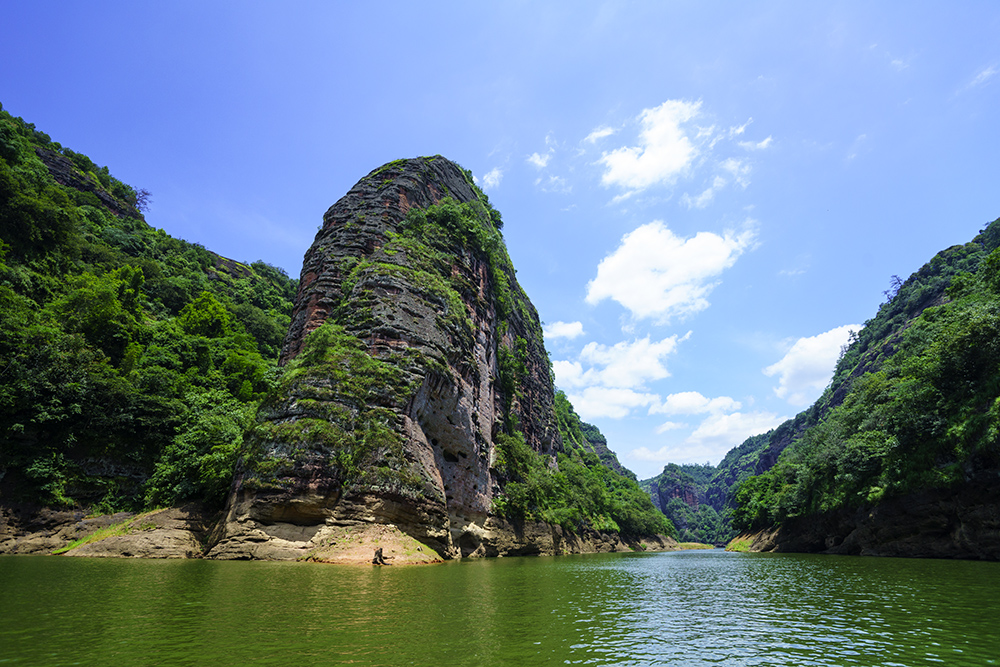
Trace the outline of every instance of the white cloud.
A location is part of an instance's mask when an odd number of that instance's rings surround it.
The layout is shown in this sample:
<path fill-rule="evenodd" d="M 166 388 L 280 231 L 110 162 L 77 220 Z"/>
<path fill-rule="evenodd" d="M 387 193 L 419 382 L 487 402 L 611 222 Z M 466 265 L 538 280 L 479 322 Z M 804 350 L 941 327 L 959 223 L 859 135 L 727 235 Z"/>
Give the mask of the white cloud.
<path fill-rule="evenodd" d="M 550 152 L 543 155 L 536 152 L 527 157 L 527 161 L 540 169 L 545 168 L 552 157 L 552 153 Z"/>
<path fill-rule="evenodd" d="M 626 455 L 630 458 L 646 461 L 661 462 L 677 462 L 679 458 L 675 456 L 676 447 L 665 446 L 654 451 L 644 446 L 632 450 Z"/>
<path fill-rule="evenodd" d="M 759 142 L 746 141 L 742 142 L 737 142 L 739 146 L 747 150 L 763 150 L 768 148 L 772 144 L 773 138 L 770 134 L 767 138 Z"/>
<path fill-rule="evenodd" d="M 652 450 L 647 447 L 640 447 L 623 455 L 628 458 L 632 459 L 662 463 L 703 463 L 708 462 L 717 464 L 731 447 L 722 448 L 706 444 L 685 442 L 678 444 L 664 446 L 656 450 Z"/>
<path fill-rule="evenodd" d="M 540 178 L 536 180 L 535 184 L 541 188 L 543 192 L 552 192 L 562 194 L 566 194 L 572 191 L 572 186 L 565 178 L 554 175 L 550 175 L 547 179 Z"/>
<path fill-rule="evenodd" d="M 615 133 L 618 130 L 605 126 L 597 128 L 585 137 L 584 141 L 590 143 L 595 143 L 599 140 Z"/>
<path fill-rule="evenodd" d="M 966 87 L 967 88 L 971 88 L 985 83 L 1000 71 L 994 65 L 990 65 L 978 73 Z"/>
<path fill-rule="evenodd" d="M 721 177 L 717 176 L 713 179 L 713 184 L 696 197 L 692 198 L 689 194 L 685 193 L 681 199 L 681 203 L 686 205 L 688 209 L 695 208 L 705 208 L 714 198 L 714 194 L 719 190 L 726 185 L 726 180 Z"/>
<path fill-rule="evenodd" d="M 594 306 L 607 298 L 617 301 L 638 318 L 654 318 L 663 323 L 674 317 L 691 315 L 708 307 L 707 296 L 717 284 L 716 277 L 733 265 L 739 256 L 753 244 L 756 234 L 749 228 L 739 233 L 728 231 L 721 236 L 708 232 L 700 232 L 693 237 L 685 239 L 676 235 L 660 220 L 639 227 L 625 235 L 619 247 L 599 263 L 596 277 L 588 283 L 586 301 Z"/>
<path fill-rule="evenodd" d="M 567 395 L 577 412 L 584 420 L 603 418 L 620 419 L 626 417 L 633 409 L 650 405 L 658 401 L 659 397 L 655 394 L 637 392 L 631 389 L 608 387 L 588 387 L 578 394 Z"/>
<path fill-rule="evenodd" d="M 655 431 L 658 434 L 660 434 L 673 430 L 683 429 L 688 427 L 687 424 L 668 421 L 660 425 Z"/>
<path fill-rule="evenodd" d="M 602 176 L 602 183 L 607 186 L 618 186 L 630 191 L 639 191 L 656 184 L 670 183 L 690 166 L 699 153 L 681 126 L 699 115 L 701 102 L 687 102 L 680 100 L 669 100 L 657 107 L 643 110 L 638 119 L 641 125 L 638 145 L 622 147 L 608 153 L 604 153 L 599 162 L 607 168 Z"/>
<path fill-rule="evenodd" d="M 793 406 L 804 406 L 817 399 L 830 381 L 842 346 L 847 343 L 850 331 L 860 331 L 860 325 L 852 324 L 842 326 L 814 336 L 799 338 L 792 346 L 782 359 L 762 370 L 764 374 L 770 377 L 779 375 L 779 385 L 773 389 L 777 396 L 784 399 Z"/>
<path fill-rule="evenodd" d="M 663 446 L 655 450 L 645 447 L 635 449 L 625 455 L 629 458 L 646 461 L 684 463 L 711 461 L 718 463 L 731 448 L 740 444 L 751 436 L 767 432 L 779 425 L 787 419 L 768 412 L 730 413 L 715 412 L 706 417 L 696 429 L 682 442 Z M 657 434 L 688 427 L 674 422 L 666 422 L 655 430 Z M 700 396 L 695 392 L 687 393 Z"/>
<path fill-rule="evenodd" d="M 581 387 L 588 383 L 584 378 L 584 371 L 581 363 L 573 361 L 559 360 L 554 360 L 552 364 L 555 375 L 555 384 L 562 389 L 578 387 Z"/>
<path fill-rule="evenodd" d="M 740 126 L 734 126 L 730 128 L 729 133 L 730 138 L 742 135 L 745 131 L 748 126 L 753 122 L 753 118 L 751 116 L 744 124 Z"/>
<path fill-rule="evenodd" d="M 581 416 L 587 418 L 608 417 L 618 419 L 625 417 L 634 409 L 642 407 L 650 408 L 659 406 L 662 402 L 658 394 L 643 391 L 645 383 L 669 377 L 666 359 L 688 335 L 678 339 L 677 335 L 658 341 L 651 341 L 648 337 L 632 341 L 623 341 L 612 346 L 591 342 L 584 346 L 577 360 L 557 360 L 552 363 L 558 387 L 578 391 L 569 397 Z"/>
<path fill-rule="evenodd" d="M 558 338 L 563 338 L 572 339 L 584 334 L 582 323 L 578 321 L 569 323 L 559 321 L 543 326 L 544 339 L 551 340 Z"/>
<path fill-rule="evenodd" d="M 741 403 L 727 396 L 722 396 L 710 399 L 695 391 L 670 394 L 661 404 L 650 407 L 650 414 L 658 413 L 674 415 L 679 414 L 721 413 L 730 412 L 741 408 Z"/>
<path fill-rule="evenodd" d="M 731 174 L 735 180 L 742 188 L 746 188 L 749 184 L 749 176 L 751 169 L 750 165 L 744 160 L 733 158 L 728 158 L 719 165 L 723 170 Z"/>
<path fill-rule="evenodd" d="M 482 186 L 484 190 L 489 190 L 494 189 L 499 186 L 503 176 L 503 171 L 498 167 L 496 167 L 484 175 L 482 182 Z M 478 178 L 476 182 L 478 183 Z"/>
<path fill-rule="evenodd" d="M 592 368 L 583 376 L 588 379 L 590 384 L 600 384 L 605 386 L 632 388 L 642 386 L 646 381 L 663 379 L 670 376 L 665 364 L 665 358 L 676 350 L 679 340 L 675 335 L 656 342 L 651 342 L 648 336 L 632 342 L 623 341 L 611 346 L 590 342 L 583 349 L 580 354 L 580 359 L 593 365 L 604 367 L 599 370 Z"/>
<path fill-rule="evenodd" d="M 849 161 L 855 159 L 862 150 L 865 149 L 867 138 L 867 134 L 860 134 L 854 141 L 850 149 L 846 158 Z"/>
<path fill-rule="evenodd" d="M 776 427 L 787 419 L 768 412 L 755 412 L 745 413 L 735 412 L 730 414 L 713 414 L 706 418 L 687 439 L 686 443 L 692 445 L 704 445 L 724 452 L 731 448 L 740 444 L 750 436 L 764 433 Z"/>

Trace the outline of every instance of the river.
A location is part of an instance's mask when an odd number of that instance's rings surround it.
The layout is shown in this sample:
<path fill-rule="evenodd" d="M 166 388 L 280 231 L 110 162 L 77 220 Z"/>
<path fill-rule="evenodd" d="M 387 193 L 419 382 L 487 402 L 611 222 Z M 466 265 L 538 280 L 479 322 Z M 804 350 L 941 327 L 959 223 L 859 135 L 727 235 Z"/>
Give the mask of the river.
<path fill-rule="evenodd" d="M 429 566 L 379 568 L 280 562 L 157 561 L 18 556 L 0 556 L 0 664 L 5 665 L 378 665 L 666 665 L 887 666 L 1000 664 L 1000 563 L 695 551 L 659 554 L 619 554 L 461 561 Z"/>

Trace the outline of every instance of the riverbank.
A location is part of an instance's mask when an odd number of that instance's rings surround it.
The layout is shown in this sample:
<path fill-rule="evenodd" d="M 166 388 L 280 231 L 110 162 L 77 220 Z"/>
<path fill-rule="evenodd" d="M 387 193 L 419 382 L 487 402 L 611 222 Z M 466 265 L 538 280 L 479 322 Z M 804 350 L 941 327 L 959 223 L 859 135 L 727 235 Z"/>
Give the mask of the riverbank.
<path fill-rule="evenodd" d="M 842 510 L 790 519 L 782 524 L 738 535 L 726 548 L 732 551 L 801 553 L 1000 561 L 1000 504 L 997 492 L 999 477 L 994 474 L 971 481 L 958 489 L 928 489 L 903 496 L 886 499 L 876 506 Z"/>
<path fill-rule="evenodd" d="M 238 543 L 217 542 L 213 537 L 221 516 L 206 512 L 195 504 L 141 513 L 87 516 L 84 512 L 20 506 L 0 508 L 0 554 L 53 554 L 74 557 L 170 559 L 205 558 L 224 560 L 287 560 L 345 564 L 371 564 L 376 549 L 381 549 L 387 565 L 429 564 L 449 560 L 394 524 L 366 522 L 305 526 L 283 523 L 249 526 Z M 554 525 L 537 522 L 514 523 L 490 516 L 478 534 L 480 548 L 465 557 L 496 557 L 623 552 L 656 552 L 711 547 L 707 545 L 680 544 L 666 536 L 627 537 L 614 533 L 589 530 L 576 534 Z"/>

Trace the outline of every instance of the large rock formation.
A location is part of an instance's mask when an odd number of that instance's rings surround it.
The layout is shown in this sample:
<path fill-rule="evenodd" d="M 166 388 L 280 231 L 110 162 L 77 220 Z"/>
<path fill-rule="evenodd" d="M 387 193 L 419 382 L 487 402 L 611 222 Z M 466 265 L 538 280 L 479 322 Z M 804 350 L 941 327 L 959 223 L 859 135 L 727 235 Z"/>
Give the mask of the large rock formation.
<path fill-rule="evenodd" d="M 209 556 L 224 558 L 297 558 L 317 546 L 334 527 L 354 523 L 393 524 L 445 557 L 504 552 L 494 545 L 511 543 L 509 527 L 491 516 L 491 506 L 503 487 L 503 444 L 513 438 L 553 460 L 561 444 L 553 413 L 553 387 L 537 314 L 518 285 L 500 234 L 501 219 L 464 170 L 440 156 L 392 162 L 370 173 L 325 213 L 323 226 L 305 256 L 293 320 L 281 357 L 286 369 L 281 388 L 265 405 L 234 484 L 226 516 Z"/>

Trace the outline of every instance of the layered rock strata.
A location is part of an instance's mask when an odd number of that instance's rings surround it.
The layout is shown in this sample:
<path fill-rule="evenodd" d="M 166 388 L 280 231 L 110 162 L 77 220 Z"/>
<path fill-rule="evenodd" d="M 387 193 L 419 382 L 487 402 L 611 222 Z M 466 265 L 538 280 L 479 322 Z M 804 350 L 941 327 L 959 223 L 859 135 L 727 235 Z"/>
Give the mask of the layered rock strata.
<path fill-rule="evenodd" d="M 517 538 L 495 540 L 490 510 L 505 481 L 497 470 L 498 442 L 506 437 L 522 437 L 529 448 L 553 461 L 561 443 L 553 412 L 553 389 L 537 313 L 518 285 L 500 234 L 501 219 L 464 170 L 442 157 L 394 161 L 370 173 L 325 213 L 322 227 L 305 256 L 293 319 L 281 356 L 286 369 L 280 390 L 265 403 L 236 479 L 225 519 L 209 555 L 218 558 L 292 558 L 329 527 L 389 523 L 446 557 L 518 552 Z"/>

